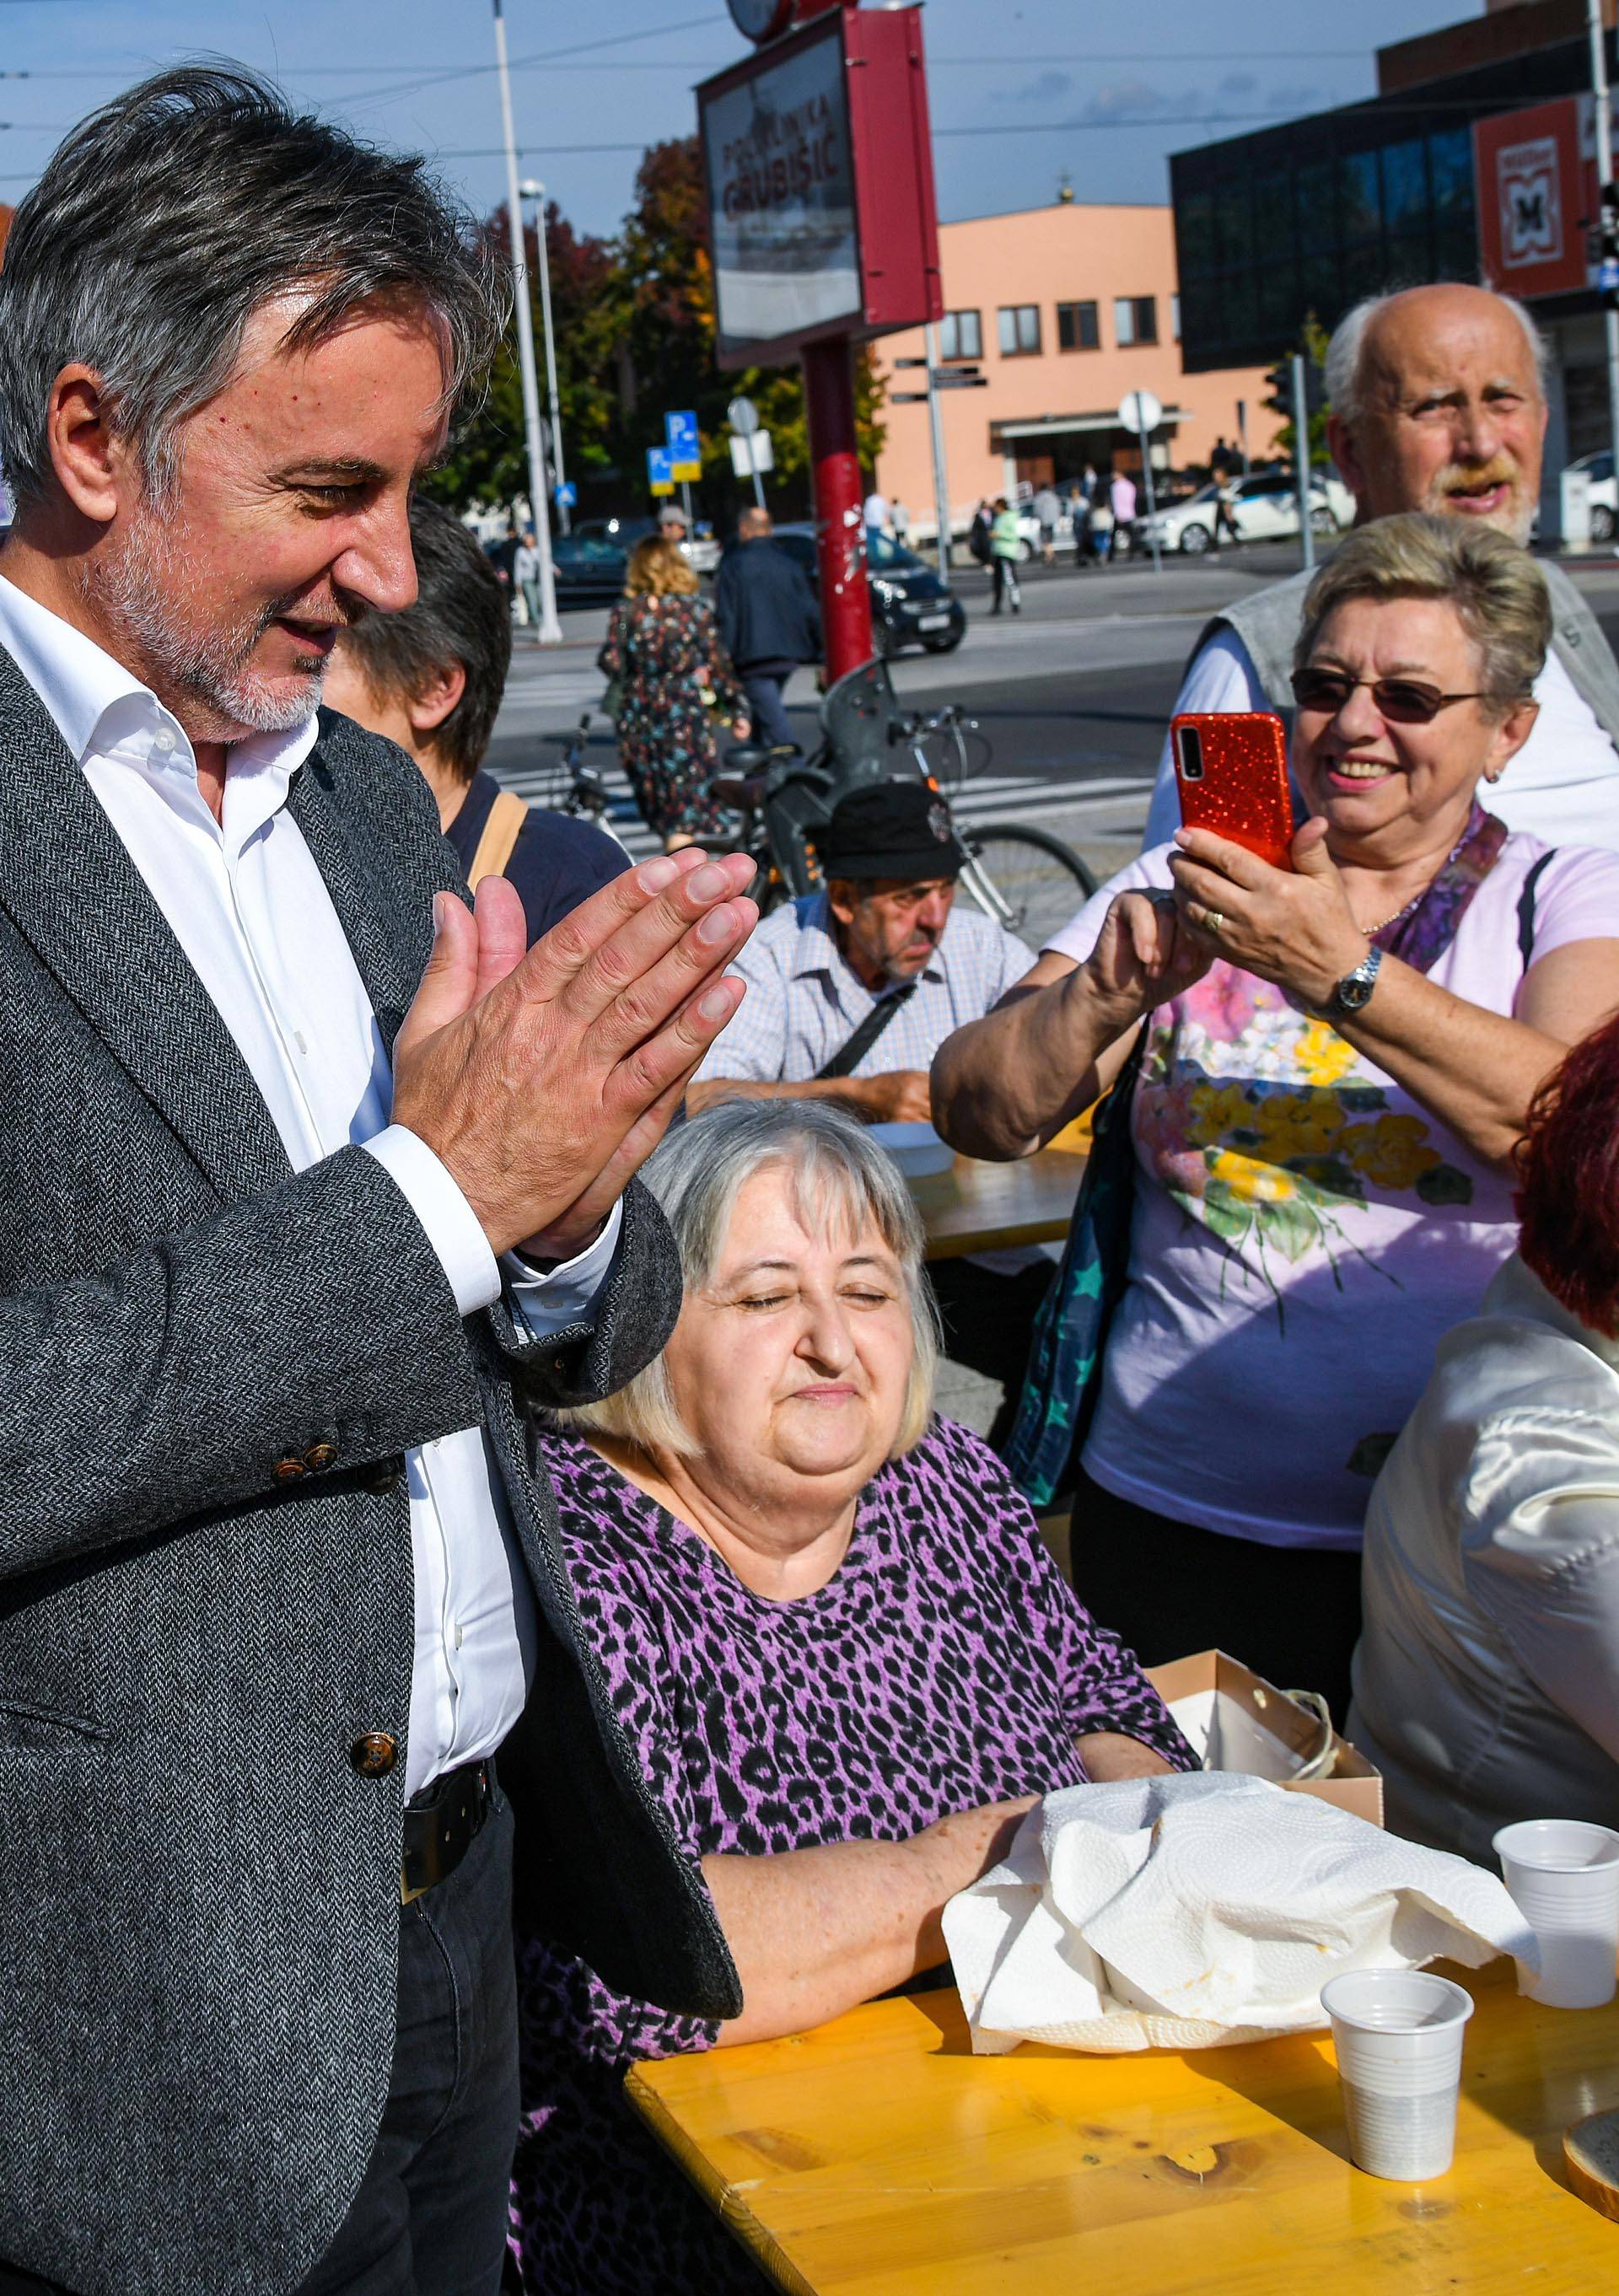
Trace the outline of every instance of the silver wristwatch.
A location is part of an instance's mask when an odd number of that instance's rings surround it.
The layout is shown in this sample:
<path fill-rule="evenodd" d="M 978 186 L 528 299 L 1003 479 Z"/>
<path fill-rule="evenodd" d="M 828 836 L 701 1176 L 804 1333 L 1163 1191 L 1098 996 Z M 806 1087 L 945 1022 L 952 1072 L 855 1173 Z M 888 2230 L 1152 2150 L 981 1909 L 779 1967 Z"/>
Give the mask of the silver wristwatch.
<path fill-rule="evenodd" d="M 1359 964 L 1339 980 L 1325 1010 L 1328 1013 L 1354 1013 L 1364 1009 L 1371 998 L 1385 953 L 1374 944 Z"/>

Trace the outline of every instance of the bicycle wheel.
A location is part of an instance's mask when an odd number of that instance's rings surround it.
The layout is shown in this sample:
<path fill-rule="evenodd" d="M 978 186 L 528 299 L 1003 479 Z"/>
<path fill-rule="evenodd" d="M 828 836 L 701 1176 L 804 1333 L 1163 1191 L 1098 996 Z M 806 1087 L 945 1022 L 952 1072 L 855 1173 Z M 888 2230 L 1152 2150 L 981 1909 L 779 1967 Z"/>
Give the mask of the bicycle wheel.
<path fill-rule="evenodd" d="M 972 864 L 963 876 L 963 888 L 985 913 L 995 917 L 1037 953 L 1097 889 L 1097 880 L 1079 855 L 1063 840 L 1042 830 L 1014 823 L 992 823 L 958 831 L 969 849 Z M 973 882 L 975 873 L 987 882 L 988 898 Z"/>

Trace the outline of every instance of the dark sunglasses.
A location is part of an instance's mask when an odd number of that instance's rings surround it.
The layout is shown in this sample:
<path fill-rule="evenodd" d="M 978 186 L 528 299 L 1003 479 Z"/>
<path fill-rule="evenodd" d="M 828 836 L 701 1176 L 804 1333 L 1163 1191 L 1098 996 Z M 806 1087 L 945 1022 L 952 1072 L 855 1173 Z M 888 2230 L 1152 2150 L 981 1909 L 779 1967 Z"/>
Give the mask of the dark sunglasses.
<path fill-rule="evenodd" d="M 1292 676 L 1291 685 L 1295 703 L 1301 708 L 1336 714 L 1344 707 L 1352 693 L 1363 685 L 1370 690 L 1380 717 L 1392 723 L 1419 725 L 1430 723 L 1441 710 L 1462 700 L 1485 698 L 1478 693 L 1446 693 L 1424 682 L 1402 678 L 1356 679 L 1331 668 L 1307 666 Z"/>

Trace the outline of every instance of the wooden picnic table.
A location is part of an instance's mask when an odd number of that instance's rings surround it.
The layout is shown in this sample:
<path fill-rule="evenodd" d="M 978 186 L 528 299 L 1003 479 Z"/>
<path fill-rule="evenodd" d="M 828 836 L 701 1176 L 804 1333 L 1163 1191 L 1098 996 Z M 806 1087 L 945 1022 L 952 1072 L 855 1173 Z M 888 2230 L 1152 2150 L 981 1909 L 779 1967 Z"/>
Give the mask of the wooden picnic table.
<path fill-rule="evenodd" d="M 912 1179 L 909 1184 L 922 1217 L 926 1237 L 925 1257 L 932 1260 L 1059 1240 L 1066 1235 L 1085 1167 L 1085 1153 L 1055 1144 L 1023 1160 L 1002 1163 L 986 1162 L 957 1155 L 947 1171 Z"/>
<path fill-rule="evenodd" d="M 629 2100 L 778 2287 L 806 2296 L 1590 2296 L 1619 2287 L 1619 2230 L 1569 2193 L 1561 2177 L 1560 2130 L 1586 2113 L 1619 2103 L 1619 2007 L 1569 2013 L 1518 1997 L 1509 1961 L 1477 1971 L 1449 1970 L 1477 2002 L 1466 2042 L 1456 2162 L 1449 2175 L 1416 2186 L 1377 2181 L 1350 2166 L 1329 2036 L 1309 2034 L 1244 2047 L 1105 2057 L 1026 2045 L 1008 2056 L 973 2058 L 952 1990 L 876 2001 L 802 2037 L 645 2064 L 629 2075 Z"/>

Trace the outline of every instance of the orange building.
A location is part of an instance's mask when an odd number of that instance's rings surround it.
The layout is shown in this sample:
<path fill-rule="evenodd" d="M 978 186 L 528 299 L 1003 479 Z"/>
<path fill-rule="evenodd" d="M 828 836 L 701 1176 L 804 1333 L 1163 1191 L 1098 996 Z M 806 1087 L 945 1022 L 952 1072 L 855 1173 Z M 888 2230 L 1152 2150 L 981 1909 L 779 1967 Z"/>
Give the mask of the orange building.
<path fill-rule="evenodd" d="M 940 392 L 953 529 L 963 531 L 980 497 L 1081 475 L 1087 464 L 1139 469 L 1139 445 L 1116 421 L 1120 399 L 1137 388 L 1155 394 L 1166 411 L 1153 442 L 1155 469 L 1206 463 L 1218 438 L 1240 446 L 1243 430 L 1254 459 L 1269 455 L 1278 421 L 1263 403 L 1268 383 L 1259 368 L 1185 374 L 1180 358 L 1173 213 L 1169 206 L 1089 206 L 1064 201 L 1052 206 L 945 225 L 939 233 L 946 316 L 939 330 L 940 361 L 979 365 L 989 387 Z M 875 477 L 881 493 L 907 505 L 913 534 L 933 531 L 934 486 L 928 409 L 925 404 L 893 404 L 893 394 L 924 388 L 923 370 L 894 366 L 897 360 L 924 357 L 924 333 L 919 330 L 884 337 L 871 347 L 889 382 L 885 442 Z"/>

